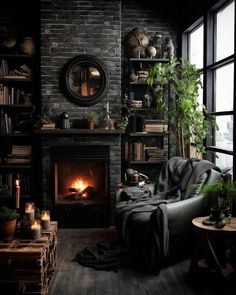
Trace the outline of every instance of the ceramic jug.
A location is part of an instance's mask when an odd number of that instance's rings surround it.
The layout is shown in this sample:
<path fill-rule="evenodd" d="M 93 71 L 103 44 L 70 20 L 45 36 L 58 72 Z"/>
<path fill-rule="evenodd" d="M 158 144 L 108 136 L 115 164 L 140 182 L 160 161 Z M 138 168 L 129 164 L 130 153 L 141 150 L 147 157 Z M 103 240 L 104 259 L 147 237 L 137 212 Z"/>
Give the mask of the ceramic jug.
<path fill-rule="evenodd" d="M 25 37 L 23 43 L 21 43 L 20 48 L 22 53 L 31 55 L 35 54 L 35 45 L 34 41 L 32 37 Z"/>

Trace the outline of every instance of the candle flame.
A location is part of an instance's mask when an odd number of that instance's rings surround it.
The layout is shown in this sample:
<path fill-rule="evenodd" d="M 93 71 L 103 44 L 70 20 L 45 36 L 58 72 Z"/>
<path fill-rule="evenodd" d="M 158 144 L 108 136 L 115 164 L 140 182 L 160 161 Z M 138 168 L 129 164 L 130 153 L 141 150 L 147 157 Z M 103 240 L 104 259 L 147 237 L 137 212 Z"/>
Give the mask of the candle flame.
<path fill-rule="evenodd" d="M 33 205 L 30 203 L 26 205 L 26 210 L 28 211 L 32 211 L 33 209 Z"/>
<path fill-rule="evenodd" d="M 16 186 L 19 186 L 20 182 L 19 179 L 16 179 Z"/>
<path fill-rule="evenodd" d="M 41 219 L 44 220 L 50 220 L 50 216 L 48 212 L 42 212 L 42 214 Z"/>
<path fill-rule="evenodd" d="M 40 229 L 40 224 L 36 221 L 34 221 L 31 226 L 31 229 Z"/>

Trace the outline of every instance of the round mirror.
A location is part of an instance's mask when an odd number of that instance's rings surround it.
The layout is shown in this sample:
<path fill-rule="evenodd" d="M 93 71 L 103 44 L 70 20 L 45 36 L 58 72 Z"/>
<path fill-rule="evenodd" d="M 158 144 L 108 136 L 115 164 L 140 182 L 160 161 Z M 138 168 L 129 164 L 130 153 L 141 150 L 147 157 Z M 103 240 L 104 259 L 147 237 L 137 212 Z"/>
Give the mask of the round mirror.
<path fill-rule="evenodd" d="M 109 78 L 107 69 L 104 63 L 98 58 L 91 55 L 80 55 L 71 59 L 66 63 L 62 69 L 60 80 L 61 89 L 65 96 L 72 101 L 77 104 L 81 106 L 90 106 L 95 104 L 102 100 L 107 91 L 108 87 Z"/>

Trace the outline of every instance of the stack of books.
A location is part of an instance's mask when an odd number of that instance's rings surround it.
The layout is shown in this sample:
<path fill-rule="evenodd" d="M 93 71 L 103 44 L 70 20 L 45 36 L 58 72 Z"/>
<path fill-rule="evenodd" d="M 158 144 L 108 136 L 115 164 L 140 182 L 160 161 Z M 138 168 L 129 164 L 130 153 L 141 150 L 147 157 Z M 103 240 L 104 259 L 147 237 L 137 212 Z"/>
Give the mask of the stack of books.
<path fill-rule="evenodd" d="M 150 161 L 159 161 L 157 160 L 161 161 L 165 159 L 165 157 L 163 149 L 159 147 L 155 146 L 146 146 L 144 150 L 145 150 L 145 160 Z"/>
<path fill-rule="evenodd" d="M 12 148 L 12 153 L 5 158 L 4 160 L 6 164 L 30 164 L 31 162 L 32 147 L 30 146 L 13 145 Z"/>
<path fill-rule="evenodd" d="M 134 108 L 142 108 L 143 103 L 142 100 L 134 100 L 132 101 L 131 102 L 131 107 Z"/>
<path fill-rule="evenodd" d="M 164 123 L 157 120 L 146 120 L 145 123 L 145 129 L 143 129 L 147 132 L 167 132 L 168 128 L 168 125 Z"/>
<path fill-rule="evenodd" d="M 0 77 L 3 78 L 4 78 L 4 80 L 26 79 L 30 79 L 31 77 L 31 69 L 25 64 L 23 64 L 16 68 L 10 70 L 9 67 L 7 60 L 3 59 L 2 58 L 0 65 Z"/>
<path fill-rule="evenodd" d="M 138 82 L 145 82 L 148 76 L 148 71 L 142 70 L 138 71 L 136 72 L 138 73 L 136 73 L 138 77 Z"/>
<path fill-rule="evenodd" d="M 41 129 L 55 129 L 55 123 L 43 123 L 43 127 L 42 125 Z"/>

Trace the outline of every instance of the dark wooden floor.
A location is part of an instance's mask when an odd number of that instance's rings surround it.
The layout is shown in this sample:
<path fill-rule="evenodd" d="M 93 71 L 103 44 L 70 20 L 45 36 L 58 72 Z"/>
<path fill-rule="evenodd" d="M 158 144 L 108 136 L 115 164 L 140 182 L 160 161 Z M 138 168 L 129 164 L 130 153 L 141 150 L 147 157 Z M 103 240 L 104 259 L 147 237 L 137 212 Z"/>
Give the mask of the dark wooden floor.
<path fill-rule="evenodd" d="M 57 267 L 50 285 L 49 291 L 49 295 L 143 295 L 215 295 L 219 294 L 228 295 L 236 295 L 236 282 L 232 284 L 221 283 L 214 277 L 207 274 L 195 276 L 189 274 L 190 259 L 185 259 L 162 269 L 159 275 L 154 275 L 146 274 L 134 269 L 121 269 L 117 272 L 111 271 L 98 271 L 90 268 L 84 267 L 77 263 L 72 261 L 77 252 L 87 246 L 92 246 L 97 242 L 103 240 L 114 240 L 116 237 L 114 228 L 106 229 L 58 229 L 58 256 Z"/>

